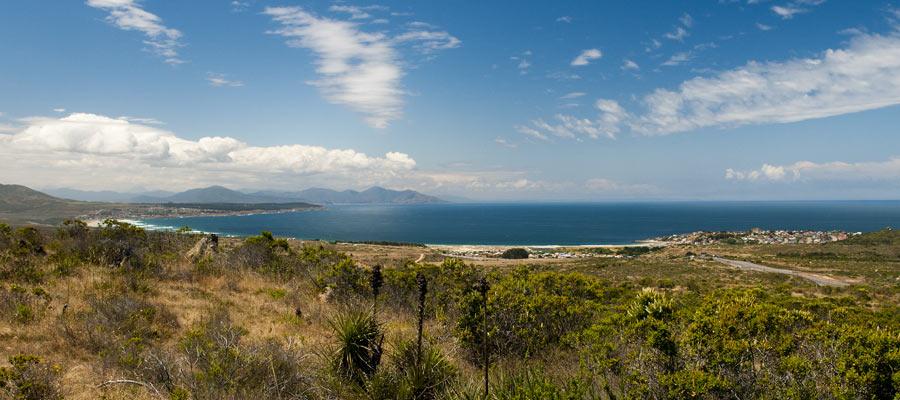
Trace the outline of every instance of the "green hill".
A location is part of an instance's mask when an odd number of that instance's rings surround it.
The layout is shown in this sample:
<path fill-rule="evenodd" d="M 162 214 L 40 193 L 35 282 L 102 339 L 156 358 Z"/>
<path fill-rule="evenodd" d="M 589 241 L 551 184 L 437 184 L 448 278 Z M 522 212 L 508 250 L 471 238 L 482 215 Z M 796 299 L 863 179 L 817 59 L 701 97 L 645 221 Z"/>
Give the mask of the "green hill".
<path fill-rule="evenodd" d="M 20 185 L 8 185 L 0 184 L 0 220 L 15 223 L 26 223 L 55 224 L 65 219 L 84 214 L 102 208 L 101 204 L 60 199 Z"/>
<path fill-rule="evenodd" d="M 855 236 L 843 241 L 837 243 L 847 245 L 862 245 L 866 246 L 881 245 L 895 245 L 900 244 L 900 232 L 891 228 L 886 228 L 878 231 L 870 232 Z"/>

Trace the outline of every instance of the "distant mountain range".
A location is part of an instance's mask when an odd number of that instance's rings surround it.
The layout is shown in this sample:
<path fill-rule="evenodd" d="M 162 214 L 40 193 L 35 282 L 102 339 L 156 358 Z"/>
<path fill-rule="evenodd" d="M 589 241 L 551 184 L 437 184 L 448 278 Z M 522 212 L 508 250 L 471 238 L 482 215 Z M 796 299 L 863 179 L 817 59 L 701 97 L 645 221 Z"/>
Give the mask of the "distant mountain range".
<path fill-rule="evenodd" d="M 164 192 L 138 193 L 123 193 L 111 191 L 87 191 L 65 188 L 45 190 L 51 195 L 74 200 L 89 201 L 144 203 L 283 203 L 304 202 L 318 204 L 418 204 L 447 202 L 439 198 L 427 195 L 411 190 L 397 191 L 375 186 L 363 191 L 347 190 L 341 191 L 319 188 L 313 188 L 295 192 L 287 191 L 260 191 L 249 193 L 233 190 L 220 186 L 212 186 L 204 188 L 193 189 L 178 193 Z"/>

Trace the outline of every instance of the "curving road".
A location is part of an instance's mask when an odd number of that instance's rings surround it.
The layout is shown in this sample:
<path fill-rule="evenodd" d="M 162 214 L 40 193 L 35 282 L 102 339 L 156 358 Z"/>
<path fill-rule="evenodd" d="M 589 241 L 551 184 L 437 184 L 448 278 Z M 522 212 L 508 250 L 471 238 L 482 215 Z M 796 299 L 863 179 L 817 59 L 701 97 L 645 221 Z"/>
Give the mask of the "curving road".
<path fill-rule="evenodd" d="M 734 260 L 713 256 L 713 260 L 739 269 L 746 270 L 774 273 L 790 275 L 800 277 L 811 281 L 821 286 L 830 286 L 839 287 L 848 286 L 847 282 L 828 276 L 798 271 L 770 267 L 745 261 Z"/>

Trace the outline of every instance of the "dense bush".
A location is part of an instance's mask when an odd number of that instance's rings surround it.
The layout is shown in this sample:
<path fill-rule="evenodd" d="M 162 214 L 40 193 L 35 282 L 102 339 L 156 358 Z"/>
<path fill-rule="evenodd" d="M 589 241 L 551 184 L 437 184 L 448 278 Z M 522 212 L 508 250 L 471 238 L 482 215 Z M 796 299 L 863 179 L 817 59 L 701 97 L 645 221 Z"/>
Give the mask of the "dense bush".
<path fill-rule="evenodd" d="M 17 355 L 9 358 L 10 367 L 0 367 L 0 398 L 6 399 L 29 400 L 52 400 L 63 399 L 62 392 L 59 381 L 60 367 L 43 362 L 40 358 L 29 355 Z"/>
<path fill-rule="evenodd" d="M 529 253 L 526 249 L 522 248 L 509 248 L 502 253 L 500 257 L 506 259 L 525 259 L 529 258 Z"/>
<path fill-rule="evenodd" d="M 175 316 L 162 307 L 130 294 L 99 293 L 90 295 L 86 298 L 87 308 L 60 315 L 60 322 L 64 335 L 75 344 L 99 355 L 109 365 L 129 369 L 138 369 L 142 367 L 145 351 L 155 345 L 158 340 L 169 337 L 178 327 Z"/>
<path fill-rule="evenodd" d="M 598 319 L 593 326 L 579 335 L 585 359 L 595 379 L 612 397 L 663 398 L 767 398 L 894 398 L 900 386 L 896 373 L 900 367 L 900 338 L 895 330 L 857 325 L 850 319 L 832 323 L 826 315 L 832 313 L 842 314 L 841 307 L 827 303 L 774 298 L 760 290 L 731 289 L 716 292 L 700 300 L 697 305 L 683 310 L 662 292 L 644 290 L 626 309 L 625 316 L 611 315 Z"/>
<path fill-rule="evenodd" d="M 178 343 L 176 362 L 170 372 L 159 376 L 169 378 L 162 384 L 176 394 L 182 394 L 193 399 L 217 399 L 230 398 L 253 399 L 305 399 L 314 398 L 313 385 L 309 376 L 301 367 L 306 363 L 303 358 L 274 341 L 258 343 L 243 343 L 246 330 L 233 324 L 225 311 L 219 310 L 190 329 Z"/>
<path fill-rule="evenodd" d="M 29 289 L 19 285 L 13 284 L 8 287 L 0 286 L 0 317 L 7 321 L 12 321 L 24 324 L 32 322 L 40 316 L 49 306 L 51 299 L 50 294 L 40 287 L 36 287 Z"/>
<path fill-rule="evenodd" d="M 595 315 L 602 310 L 606 293 L 598 281 L 577 273 L 535 272 L 519 268 L 516 272 L 504 275 L 491 288 L 488 303 L 488 327 L 492 354 L 528 356 L 542 353 L 548 348 L 561 343 L 567 335 L 579 332 L 589 327 Z M 482 322 L 483 308 L 478 294 L 473 290 L 464 298 L 465 310 L 457 324 L 458 337 L 475 360 L 480 351 L 483 334 Z"/>

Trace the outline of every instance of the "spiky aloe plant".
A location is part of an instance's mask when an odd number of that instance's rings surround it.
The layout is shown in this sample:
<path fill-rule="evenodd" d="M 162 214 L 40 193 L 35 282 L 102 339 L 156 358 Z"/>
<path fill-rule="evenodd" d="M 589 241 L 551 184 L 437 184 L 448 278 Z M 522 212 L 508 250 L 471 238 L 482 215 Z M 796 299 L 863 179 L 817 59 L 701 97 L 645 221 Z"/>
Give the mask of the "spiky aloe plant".
<path fill-rule="evenodd" d="M 334 332 L 337 344 L 333 351 L 332 360 L 332 367 L 339 376 L 354 382 L 361 384 L 375 373 L 380 363 L 383 350 L 384 335 L 380 325 L 371 313 L 356 310 L 349 310 L 341 313 L 330 323 Z"/>

